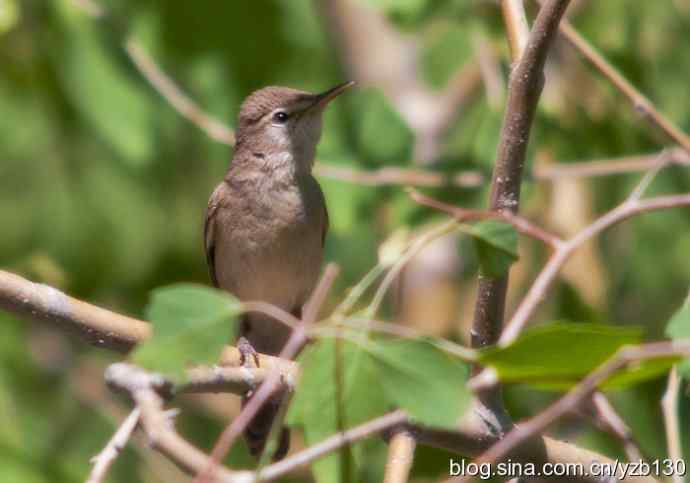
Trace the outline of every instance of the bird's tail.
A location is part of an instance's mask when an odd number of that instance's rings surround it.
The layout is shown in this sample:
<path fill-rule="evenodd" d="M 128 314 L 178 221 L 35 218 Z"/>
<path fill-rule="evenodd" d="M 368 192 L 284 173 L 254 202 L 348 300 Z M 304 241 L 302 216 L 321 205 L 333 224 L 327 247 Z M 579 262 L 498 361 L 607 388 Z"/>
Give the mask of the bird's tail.
<path fill-rule="evenodd" d="M 266 354 L 275 355 L 279 354 L 290 335 L 290 330 L 284 325 L 272 319 L 253 314 L 251 318 L 246 314 L 241 323 L 240 335 L 247 339 L 253 350 Z M 250 451 L 253 455 L 258 457 L 263 452 L 270 434 L 273 424 L 285 401 L 287 394 L 286 390 L 279 390 L 270 396 L 245 429 L 244 436 Z M 281 427 L 276 450 L 272 456 L 274 460 L 282 459 L 288 453 L 290 441 L 290 433 L 286 427 Z M 252 397 L 253 393 L 249 393 L 242 398 L 242 406 L 244 407 Z"/>
<path fill-rule="evenodd" d="M 251 454 L 256 457 L 260 456 L 264 450 L 269 437 L 274 422 L 281 408 L 284 398 L 284 393 L 279 393 L 271 396 L 264 404 L 247 426 L 244 433 L 244 437 Z M 286 455 L 289 449 L 290 441 L 290 433 L 288 428 L 283 426 L 280 431 L 277 447 L 272 457 L 274 461 L 281 459 Z M 246 405 L 253 395 L 244 396 L 242 406 Z"/>

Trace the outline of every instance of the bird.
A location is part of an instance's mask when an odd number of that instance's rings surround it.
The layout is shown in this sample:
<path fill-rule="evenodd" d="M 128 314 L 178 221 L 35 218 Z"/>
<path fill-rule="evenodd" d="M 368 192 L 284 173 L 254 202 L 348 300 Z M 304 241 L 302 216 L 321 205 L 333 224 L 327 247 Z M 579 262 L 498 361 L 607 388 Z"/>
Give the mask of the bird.
<path fill-rule="evenodd" d="M 317 282 L 320 273 L 329 219 L 324 195 L 319 184 L 312 174 L 317 145 L 321 137 L 323 112 L 331 101 L 353 86 L 354 82 L 345 82 L 319 94 L 315 94 L 287 87 L 269 86 L 251 93 L 243 102 L 239 111 L 233 157 L 224 178 L 210 196 L 205 216 L 204 233 L 206 258 L 212 283 L 240 299 L 268 302 L 301 319 L 302 310 Z M 238 345 L 243 353 L 278 355 L 290 335 L 290 328 L 266 315 L 252 313 L 243 315 L 239 325 Z M 245 428 L 244 438 L 251 453 L 257 457 L 263 452 L 274 420 L 281 406 L 284 395 L 274 393 Z M 274 460 L 283 458 L 289 449 L 289 430 L 281 428 L 278 444 L 273 456 Z M 251 398 L 251 392 L 243 396 L 243 406 Z"/>

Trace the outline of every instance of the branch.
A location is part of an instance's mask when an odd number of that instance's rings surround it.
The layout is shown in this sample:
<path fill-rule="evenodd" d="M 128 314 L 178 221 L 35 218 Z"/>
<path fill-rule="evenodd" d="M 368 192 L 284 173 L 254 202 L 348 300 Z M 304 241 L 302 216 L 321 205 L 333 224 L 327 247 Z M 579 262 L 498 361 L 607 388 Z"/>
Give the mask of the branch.
<path fill-rule="evenodd" d="M 389 442 L 388 455 L 383 483 L 407 483 L 414 458 L 416 442 L 412 434 L 404 429 L 400 429 L 395 431 Z"/>
<path fill-rule="evenodd" d="M 320 162 L 315 165 L 314 171 L 317 176 L 335 179 L 342 181 L 368 186 L 405 185 L 424 187 L 437 187 L 452 186 L 464 188 L 478 187 L 484 184 L 485 178 L 481 172 L 472 170 L 449 174 L 428 170 L 391 167 L 387 167 L 376 170 L 360 170 L 342 166 L 327 164 Z"/>
<path fill-rule="evenodd" d="M 23 318 L 55 324 L 71 333 L 75 334 L 91 345 L 126 353 L 137 344 L 149 338 L 151 334 L 151 327 L 149 323 L 113 312 L 71 297 L 52 287 L 32 282 L 12 273 L 0 270 L 0 308 Z M 240 367 L 240 353 L 236 348 L 228 346 L 224 349 L 219 364 L 224 367 L 196 367 L 188 372 L 186 381 L 179 390 L 186 392 L 230 392 L 242 394 L 264 381 L 268 372 L 276 367 L 280 372 L 282 381 L 290 387 L 294 384 L 297 376 L 297 366 L 294 362 L 282 360 L 272 356 L 259 354 L 260 368 L 251 369 Z"/>
<path fill-rule="evenodd" d="M 92 458 L 93 468 L 85 483 L 101 483 L 105 481 L 109 469 L 126 445 L 135 429 L 139 420 L 140 412 L 136 407 L 123 422 L 119 428 L 100 453 Z"/>
<path fill-rule="evenodd" d="M 151 336 L 151 328 L 148 323 L 107 310 L 73 298 L 50 286 L 34 283 L 11 273 L 0 270 L 0 308 L 22 317 L 57 324 L 61 327 L 79 336 L 91 345 L 123 352 L 130 350 L 136 344 Z"/>
<path fill-rule="evenodd" d="M 445 212 L 455 217 L 458 222 L 492 219 L 501 220 L 511 225 L 519 232 L 525 235 L 540 241 L 549 246 L 556 248 L 563 242 L 559 237 L 548 232 L 527 219 L 513 213 L 505 211 L 501 212 L 467 209 L 455 206 L 433 199 L 411 189 L 410 195 L 413 200 L 423 205 L 431 207 Z"/>
<path fill-rule="evenodd" d="M 629 427 L 617 412 L 606 396 L 601 392 L 595 392 L 592 397 L 592 401 L 596 410 L 598 418 L 613 435 L 619 439 L 623 445 L 624 450 L 629 461 L 643 461 L 643 455 Z"/>
<path fill-rule="evenodd" d="M 543 85 L 543 69 L 548 50 L 553 40 L 559 22 L 568 4 L 568 0 L 551 0 L 539 12 L 524 52 L 512 73 L 509 85 L 509 93 L 492 181 L 491 210 L 517 213 L 518 209 L 523 166 L 532 123 Z M 502 321 L 508 277 L 495 279 L 481 277 L 480 281 L 472 333 L 473 346 L 481 347 L 493 344 L 498 337 Z"/>
<path fill-rule="evenodd" d="M 601 176 L 624 173 L 647 171 L 655 167 L 659 161 L 659 157 L 665 153 L 671 164 L 682 166 L 690 166 L 690 154 L 681 148 L 677 148 L 647 155 L 628 156 L 623 158 L 567 163 L 558 163 L 535 166 L 532 174 L 535 179 L 542 180 L 555 180 L 565 178 L 571 178 Z"/>
<path fill-rule="evenodd" d="M 189 443 L 176 432 L 169 412 L 163 411 L 163 401 L 158 391 L 167 390 L 167 382 L 160 376 L 149 373 L 132 365 L 119 363 L 110 366 L 106 371 L 105 377 L 108 384 L 116 389 L 127 392 L 132 398 L 140 412 L 140 419 L 141 425 L 152 446 L 170 459 L 184 471 L 190 474 L 198 473 L 207 467 L 210 458 L 197 448 Z M 249 472 L 233 472 L 225 468 L 220 468 L 216 470 L 216 481 L 224 483 L 248 483 L 254 481 L 253 474 Z"/>
<path fill-rule="evenodd" d="M 674 366 L 669 374 L 667 389 L 662 399 L 661 403 L 666 434 L 669 458 L 674 461 L 681 461 L 683 456 L 681 440 L 680 423 L 678 415 L 678 401 L 680 386 L 680 379 L 677 373 L 677 367 Z M 683 483 L 684 479 L 683 476 L 674 472 L 673 478 L 675 483 Z"/>
<path fill-rule="evenodd" d="M 536 309 L 546 296 L 548 290 L 561 268 L 577 248 L 590 239 L 612 226 L 633 216 L 652 211 L 690 205 L 690 194 L 682 194 L 656 197 L 642 200 L 631 198 L 599 218 L 593 223 L 559 246 L 537 277 L 530 289 L 501 335 L 498 344 L 504 347 L 514 341 L 533 314 Z"/>
<path fill-rule="evenodd" d="M 530 32 L 529 27 L 524 8 L 523 0 L 501 0 L 502 12 L 510 49 L 511 59 L 515 62 L 519 62 L 527 46 Z"/>
<path fill-rule="evenodd" d="M 404 411 L 397 410 L 348 430 L 334 435 L 281 461 L 275 463 L 266 467 L 260 471 L 258 479 L 264 481 L 276 479 L 298 468 L 306 465 L 346 445 L 352 444 L 360 440 L 385 431 L 390 428 L 406 422 L 408 418 Z"/>
<path fill-rule="evenodd" d="M 543 85 L 543 71 L 548 51 L 553 41 L 560 20 L 570 0 L 551 0 L 539 11 L 523 53 L 517 61 L 510 77 L 507 104 L 502 126 L 492 178 L 490 207 L 492 211 L 516 214 L 518 210 L 523 169 L 532 124 Z M 499 278 L 480 277 L 471 336 L 472 346 L 479 348 L 494 344 L 499 336 L 503 318 L 508 279 L 508 274 Z M 490 413 L 499 433 L 503 433 L 512 427 L 512 422 L 503 405 L 501 392 L 498 386 L 478 394 L 479 409 Z M 511 15 L 505 19 L 510 25 L 516 17 Z M 518 35 L 522 30 L 522 26 L 511 29 Z M 480 368 L 474 367 L 475 373 Z"/>
<path fill-rule="evenodd" d="M 535 416 L 515 427 L 510 432 L 474 461 L 478 465 L 484 463 L 492 463 L 506 457 L 521 444 L 533 437 L 540 434 L 563 415 L 575 409 L 614 373 L 631 365 L 639 364 L 642 360 L 676 357 L 690 357 L 690 341 L 664 341 L 629 347 L 624 347 L 619 350 L 616 355 L 593 372 L 557 401 Z M 629 481 L 656 481 L 651 478 L 633 479 Z M 461 478 L 452 481 L 466 481 Z"/>

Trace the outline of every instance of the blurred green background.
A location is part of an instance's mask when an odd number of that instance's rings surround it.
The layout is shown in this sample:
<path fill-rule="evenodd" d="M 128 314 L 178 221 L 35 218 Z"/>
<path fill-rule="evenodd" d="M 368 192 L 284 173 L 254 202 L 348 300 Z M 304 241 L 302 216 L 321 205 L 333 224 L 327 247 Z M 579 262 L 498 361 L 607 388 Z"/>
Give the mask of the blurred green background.
<path fill-rule="evenodd" d="M 275 83 L 317 92 L 353 75 L 322 7 L 331 2 L 289 0 L 167 2 L 156 0 L 103 2 L 108 11 L 99 20 L 86 13 L 90 1 L 0 0 L 0 267 L 114 310 L 141 317 L 151 289 L 178 281 L 208 283 L 202 247 L 203 213 L 210 193 L 228 167 L 232 149 L 215 141 L 177 113 L 147 82 L 122 49 L 128 38 L 136 39 L 164 71 L 208 112 L 232 126 L 241 100 L 255 89 Z M 48 327 L 0 315 L 0 480 L 18 482 L 83 482 L 90 468 L 89 459 L 102 448 L 129 405 L 108 393 L 102 383 L 102 368 L 119 356 L 90 348 Z M 666 138 L 643 121 L 625 99 L 563 43 L 556 44 L 547 69 L 547 85 L 533 131 L 523 195 L 523 212 L 555 231 L 568 235 L 623 199 L 641 174 L 553 182 L 535 181 L 529 173 L 535 159 L 565 162 L 653 153 L 670 144 Z M 660 338 L 667 320 L 686 296 L 690 279 L 690 212 L 682 209 L 640 217 L 610 231 L 591 245 L 568 267 L 538 318 L 644 326 L 650 339 Z M 492 52 L 488 61 L 497 74 L 490 89 L 487 73 L 467 99 L 436 154 L 423 166 L 446 173 L 472 169 L 490 177 L 500 124 L 509 61 L 500 12 L 495 2 L 475 0 L 348 0 L 361 8 L 416 44 L 418 79 L 436 93 L 482 49 Z M 686 132 L 690 131 L 690 0 L 635 1 L 574 2 L 573 22 L 638 87 Z M 321 179 L 332 217 L 326 257 L 343 268 L 332 297 L 334 302 L 376 263 L 378 245 L 399 227 L 417 228 L 443 217 L 413 203 L 400 186 L 358 186 L 337 179 Z M 379 84 L 367 81 L 329 108 L 318 158 L 325 163 L 367 170 L 388 166 L 417 167 L 414 129 Z M 415 263 L 403 302 L 389 305 L 387 316 L 436 334 L 464 341 L 472 311 L 477 262 L 470 241 L 452 239 Z M 658 402 L 666 382 L 662 379 L 611 396 L 649 457 L 666 454 Z M 184 397 L 175 403 L 184 408 L 179 420 L 180 430 L 201 447 L 208 449 L 238 405 L 233 396 Z M 142 437 L 127 449 L 110 473 L 110 481 L 186 481 L 186 477 L 163 458 L 148 450 Z M 557 427 L 556 434 L 614 456 L 622 454 L 619 443 L 575 417 Z M 545 251 L 527 240 L 513 272 L 509 311 L 546 258 Z M 533 413 L 554 395 L 511 386 L 506 397 L 516 419 Z M 488 185 L 424 191 L 462 206 L 486 207 Z M 672 167 L 660 174 L 649 193 L 687 192 L 690 181 L 688 168 Z M 447 460 L 440 452 L 422 449 L 414 470 L 417 478 L 433 478 L 447 471 Z M 229 458 L 230 464 L 249 464 L 241 446 Z M 382 455 L 372 455 L 371 474 L 378 475 Z M 294 481 L 308 481 L 306 471 Z"/>

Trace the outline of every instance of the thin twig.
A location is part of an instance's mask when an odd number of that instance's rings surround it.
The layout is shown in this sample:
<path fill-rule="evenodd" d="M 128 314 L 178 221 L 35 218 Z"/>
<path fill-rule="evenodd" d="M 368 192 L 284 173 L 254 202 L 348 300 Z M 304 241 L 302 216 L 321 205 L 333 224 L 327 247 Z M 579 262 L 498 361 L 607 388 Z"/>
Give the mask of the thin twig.
<path fill-rule="evenodd" d="M 479 187 L 486 182 L 484 175 L 477 171 L 467 171 L 451 174 L 416 168 L 409 168 L 387 167 L 376 170 L 361 170 L 318 162 L 313 170 L 317 176 L 335 179 L 339 181 L 349 182 L 367 186 L 405 185 L 424 187 L 434 187 L 453 186 L 465 188 Z"/>
<path fill-rule="evenodd" d="M 515 63 L 519 62 L 527 46 L 530 31 L 523 4 L 523 0 L 501 0 L 502 12 L 512 60 Z"/>
<path fill-rule="evenodd" d="M 664 420 L 668 450 L 668 455 L 671 460 L 675 462 L 681 461 L 683 457 L 681 438 L 680 423 L 678 413 L 678 401 L 680 389 L 680 379 L 677 372 L 677 368 L 675 365 L 669 373 L 667 389 L 662 399 L 661 403 Z M 684 477 L 675 471 L 673 477 L 675 483 L 683 483 Z"/>
<path fill-rule="evenodd" d="M 276 479 L 298 468 L 308 464 L 346 445 L 352 444 L 360 440 L 382 432 L 407 421 L 407 415 L 400 409 L 340 433 L 335 434 L 322 441 L 283 460 L 263 468 L 257 478 L 262 481 Z"/>
<path fill-rule="evenodd" d="M 599 418 L 621 442 L 629 462 L 643 461 L 643 455 L 628 426 L 618 413 L 605 395 L 601 392 L 595 392 L 591 398 Z"/>
<path fill-rule="evenodd" d="M 522 174 L 532 123 L 543 85 L 543 70 L 547 54 L 551 45 L 561 18 L 569 2 L 568 0 L 550 0 L 540 11 L 536 19 L 524 52 L 511 74 L 507 105 L 500 136 L 496 161 L 492 178 L 492 189 L 490 207 L 492 211 L 518 212 Z M 475 314 L 472 329 L 472 346 L 483 347 L 494 343 L 498 337 L 502 323 L 508 278 L 504 276 L 499 278 L 480 277 Z"/>
<path fill-rule="evenodd" d="M 628 197 L 628 200 L 633 201 L 640 200 L 658 174 L 662 170 L 670 164 L 670 159 L 668 151 L 662 151 L 657 158 L 654 165 L 648 170 Z"/>
<path fill-rule="evenodd" d="M 412 434 L 402 427 L 394 432 L 389 442 L 388 449 L 388 454 L 383 483 L 407 483 L 413 462 L 416 442 Z"/>
<path fill-rule="evenodd" d="M 560 238 L 548 232 L 525 218 L 508 211 L 499 212 L 482 210 L 467 209 L 451 205 L 426 196 L 414 190 L 410 190 L 410 195 L 413 200 L 423 205 L 431 207 L 445 212 L 455 217 L 458 222 L 492 219 L 502 220 L 511 225 L 518 231 L 525 235 L 538 240 L 552 247 L 556 248 L 563 242 Z"/>
<path fill-rule="evenodd" d="M 651 170 L 658 162 L 659 155 L 664 152 L 668 152 L 668 158 L 672 164 L 682 166 L 690 166 L 690 155 L 681 148 L 675 148 L 656 153 L 645 155 L 628 156 L 614 159 L 594 160 L 590 161 L 544 164 L 535 166 L 532 175 L 536 180 L 555 180 L 565 178 L 571 178 L 604 176 L 616 174 L 623 174 Z"/>
<path fill-rule="evenodd" d="M 102 483 L 105 479 L 109 469 L 126 445 L 135 429 L 139 420 L 140 414 L 139 408 L 135 408 L 130 413 L 100 453 L 92 458 L 91 461 L 94 465 L 90 474 L 85 483 Z"/>
<path fill-rule="evenodd" d="M 233 145 L 235 141 L 234 132 L 223 123 L 207 114 L 170 79 L 158 66 L 135 40 L 128 40 L 125 45 L 125 49 L 137 68 L 152 86 L 179 114 L 203 130 L 209 137 L 219 142 L 229 145 Z"/>
<path fill-rule="evenodd" d="M 662 196 L 641 200 L 628 200 L 602 216 L 570 239 L 561 244 L 552 255 L 547 263 L 539 274 L 501 335 L 498 344 L 503 347 L 514 341 L 531 317 L 538 306 L 545 298 L 550 285 L 556 278 L 559 271 L 575 250 L 584 243 L 610 227 L 634 216 L 653 211 L 690 205 L 690 194 Z"/>

